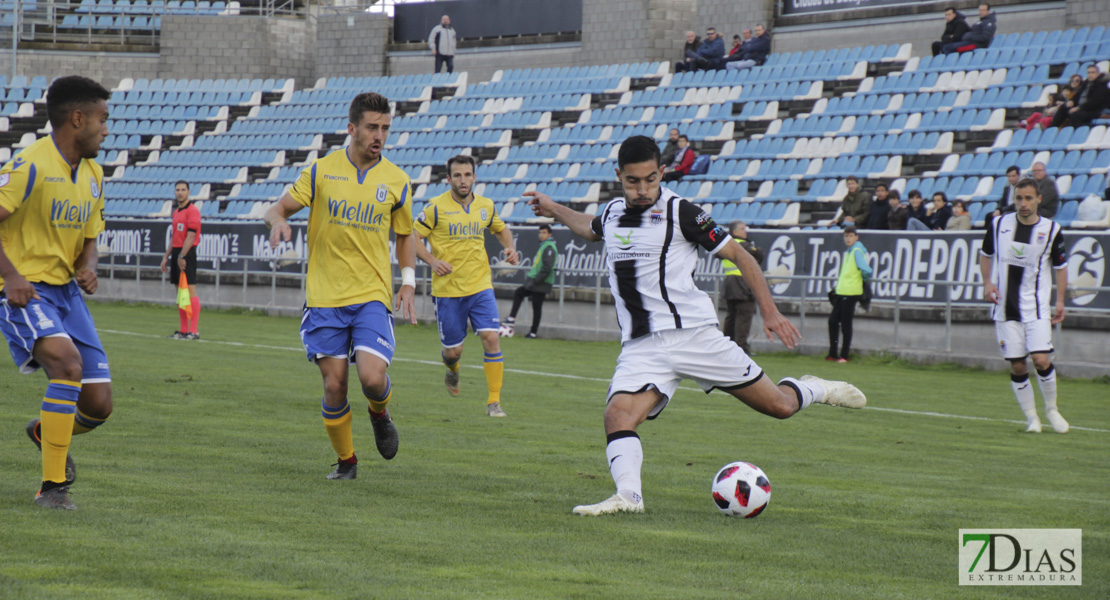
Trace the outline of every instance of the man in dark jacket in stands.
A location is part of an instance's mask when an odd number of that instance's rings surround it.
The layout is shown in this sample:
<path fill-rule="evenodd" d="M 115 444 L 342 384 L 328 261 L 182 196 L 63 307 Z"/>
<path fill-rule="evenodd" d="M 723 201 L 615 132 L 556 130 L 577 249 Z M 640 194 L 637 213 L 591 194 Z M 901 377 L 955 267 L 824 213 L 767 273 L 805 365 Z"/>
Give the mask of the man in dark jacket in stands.
<path fill-rule="evenodd" d="M 941 40 L 937 42 L 933 42 L 932 47 L 933 56 L 941 54 L 943 46 L 950 43 L 962 41 L 964 35 L 970 31 L 970 27 L 967 23 L 965 16 L 953 7 L 945 8 L 946 25 Z"/>
<path fill-rule="evenodd" d="M 685 70 L 702 70 L 712 68 L 726 55 L 724 39 L 719 35 L 713 27 L 708 27 L 705 39 L 696 51 L 686 50 L 686 57 Z"/>
<path fill-rule="evenodd" d="M 1035 162 L 1032 166 L 1032 178 L 1036 182 L 1039 195 L 1041 196 L 1041 201 L 1037 207 L 1037 211 L 1040 216 L 1050 219 L 1054 218 L 1059 208 L 1059 193 L 1054 178 L 1047 176 L 1047 169 L 1045 164 L 1041 162 Z"/>
<path fill-rule="evenodd" d="M 740 52 L 724 59 L 724 67 L 729 70 L 735 70 L 746 69 L 763 64 L 771 51 L 771 42 L 769 33 L 761 23 L 755 26 L 755 36 L 750 40 L 745 42 Z"/>
<path fill-rule="evenodd" d="M 670 165 L 674 159 L 679 147 L 678 143 L 679 141 L 680 131 L 676 128 L 671 128 L 669 131 L 669 138 L 664 148 L 662 149 L 660 158 L 661 164 Z"/>
<path fill-rule="evenodd" d="M 997 18 L 995 13 L 990 11 L 990 4 L 984 3 L 978 7 L 980 21 L 971 27 L 969 32 L 964 35 L 961 41 L 956 41 L 942 46 L 942 53 L 947 54 L 956 52 L 958 48 L 969 45 L 974 45 L 978 48 L 988 48 L 993 40 L 997 30 Z"/>
<path fill-rule="evenodd" d="M 871 207 L 871 195 L 862 189 L 857 178 L 849 175 L 846 180 L 848 191 L 842 202 L 841 215 L 835 223 L 840 226 L 851 225 L 861 227 L 868 223 Z"/>
<path fill-rule="evenodd" d="M 1103 112 L 1110 111 L 1110 81 L 1106 74 L 1101 73 L 1097 65 L 1093 64 L 1087 67 L 1087 79 L 1073 102 L 1073 108 L 1060 107 L 1053 119 L 1052 126 L 1061 127 L 1066 121 L 1073 127 L 1089 126 L 1092 121 L 1100 117 Z"/>
<path fill-rule="evenodd" d="M 685 35 L 686 41 L 683 52 L 684 59 L 675 63 L 675 72 L 683 72 L 689 70 L 695 70 L 692 59 L 688 58 L 692 53 L 696 55 L 697 50 L 701 45 L 701 39 L 692 31 L 687 31 Z"/>
<path fill-rule="evenodd" d="M 878 183 L 876 187 L 874 199 L 871 205 L 869 218 L 866 224 L 866 229 L 873 230 L 887 230 L 889 227 L 888 216 L 891 208 L 888 197 L 889 193 L 888 186 L 884 183 Z"/>

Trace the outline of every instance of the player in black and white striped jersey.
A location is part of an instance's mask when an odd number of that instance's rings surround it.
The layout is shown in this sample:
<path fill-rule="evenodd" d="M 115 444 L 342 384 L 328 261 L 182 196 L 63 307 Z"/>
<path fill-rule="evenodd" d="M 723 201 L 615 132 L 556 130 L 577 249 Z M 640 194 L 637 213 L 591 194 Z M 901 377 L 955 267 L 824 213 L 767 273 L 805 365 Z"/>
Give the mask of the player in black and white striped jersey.
<path fill-rule="evenodd" d="M 757 411 L 778 418 L 787 418 L 814 402 L 860 409 L 867 400 L 854 385 L 807 376 L 773 383 L 742 349 L 718 331 L 716 311 L 709 296 L 694 285 L 693 274 L 700 248 L 736 263 L 755 294 L 769 340 L 776 334 L 789 349 L 801 338 L 796 328 L 778 312 L 757 262 L 701 209 L 660 185 L 664 172 L 655 140 L 634 135 L 620 145 L 616 174 L 625 195 L 608 203 L 596 217 L 573 211 L 539 192 L 527 192 L 535 215 L 554 218 L 585 239 L 605 242 L 610 286 L 614 296 L 623 345 L 609 390 L 605 418 L 607 460 L 618 492 L 601 503 L 575 507 L 574 514 L 589 515 L 644 511 L 641 490 L 642 446 L 635 430 L 644 420 L 654 418 L 666 407 L 683 378 L 693 379 L 703 390 L 723 389 Z"/>
<path fill-rule="evenodd" d="M 1031 357 L 1038 374 L 1037 382 L 1044 399 L 1046 416 L 1056 432 L 1066 433 L 1070 426 L 1057 409 L 1056 373 L 1050 356 L 1054 350 L 1051 337 L 1052 326 L 1065 319 L 1064 297 L 1067 286 L 1067 256 L 1060 225 L 1048 218 L 1039 216 L 1037 210 L 1041 199 L 1035 179 L 1020 180 L 1014 187 L 1014 203 L 1017 210 L 994 219 L 987 228 L 981 252 L 980 264 L 985 288 L 984 297 L 991 304 L 991 317 L 995 321 L 997 337 L 1003 357 L 1011 363 L 1012 387 L 1027 420 L 1027 432 L 1041 432 L 1041 422 L 1036 411 L 1034 394 L 1030 384 L 1026 358 Z M 1054 278 L 1057 286 L 1055 305 L 1051 311 L 1048 303 Z"/>

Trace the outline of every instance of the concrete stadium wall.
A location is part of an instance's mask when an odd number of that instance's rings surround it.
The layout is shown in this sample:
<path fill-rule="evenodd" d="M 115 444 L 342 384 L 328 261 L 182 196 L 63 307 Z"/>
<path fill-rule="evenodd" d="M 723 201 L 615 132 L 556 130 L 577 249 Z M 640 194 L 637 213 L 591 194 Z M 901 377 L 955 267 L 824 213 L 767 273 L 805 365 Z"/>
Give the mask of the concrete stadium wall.
<path fill-rule="evenodd" d="M 1068 0 L 1067 5 L 1065 26 L 1074 27 L 1093 26 L 1099 24 L 1110 25 L 1110 3 L 1105 0 Z"/>
<path fill-rule="evenodd" d="M 17 59 L 18 73 L 29 77 L 43 75 L 49 79 L 59 76 L 78 74 L 84 75 L 94 79 L 109 87 L 114 87 L 122 78 L 151 78 L 160 77 L 160 59 L 158 53 L 95 53 L 64 51 L 27 50 L 19 52 Z M 4 52 L 0 59 L 0 72 L 11 75 L 11 52 Z"/>
<path fill-rule="evenodd" d="M 315 80 L 315 24 L 306 19 L 272 18 L 180 17 L 170 16 L 163 18 L 159 70 L 162 78 L 294 78 L 299 86 L 311 85 Z"/>
<path fill-rule="evenodd" d="M 347 14 L 321 14 L 317 21 L 315 45 L 315 78 L 346 76 L 362 77 L 395 74 L 387 71 L 386 48 L 389 42 L 391 23 L 389 18 L 382 14 L 353 13 Z"/>

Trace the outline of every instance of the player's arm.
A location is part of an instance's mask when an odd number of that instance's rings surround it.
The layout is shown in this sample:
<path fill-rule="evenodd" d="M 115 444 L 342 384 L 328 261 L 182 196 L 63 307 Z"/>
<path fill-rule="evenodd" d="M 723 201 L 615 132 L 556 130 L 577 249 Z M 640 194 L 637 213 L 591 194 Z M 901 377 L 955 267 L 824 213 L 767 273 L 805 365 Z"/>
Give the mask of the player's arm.
<path fill-rule="evenodd" d="M 519 255 L 515 248 L 514 242 L 510 228 L 506 225 L 502 230 L 495 234 L 498 240 L 506 250 L 506 259 L 510 264 L 515 265 L 519 264 Z"/>
<path fill-rule="evenodd" d="M 398 264 L 402 273 L 402 284 L 396 296 L 394 310 L 400 311 L 402 318 L 415 325 L 417 321 L 414 298 L 415 294 L 415 271 L 416 257 L 415 248 L 422 246 L 422 242 L 418 242 L 416 238 L 418 234 L 414 231 L 408 234 L 402 234 L 396 233 L 396 252 Z"/>
<path fill-rule="evenodd" d="M 99 255 L 96 242 L 96 238 L 86 238 L 81 252 L 75 262 L 75 278 L 80 288 L 87 293 L 91 295 L 95 293 L 98 287 L 98 283 L 97 268 L 99 259 Z"/>
<path fill-rule="evenodd" d="M 994 229 L 997 225 L 997 221 L 991 221 L 988 225 L 980 252 L 980 269 L 984 287 L 984 299 L 993 304 L 998 304 L 999 300 L 997 287 L 992 281 L 993 262 L 995 250 L 994 245 Z"/>
<path fill-rule="evenodd" d="M 275 203 L 268 209 L 263 218 L 264 222 L 270 230 L 270 247 L 276 249 L 281 241 L 291 241 L 291 228 L 286 220 L 305 206 L 293 198 L 287 191 L 279 201 Z"/>
<path fill-rule="evenodd" d="M 530 197 L 529 204 L 532 208 L 535 215 L 543 217 L 553 218 L 569 228 L 575 234 L 589 241 L 599 241 L 603 238 L 599 233 L 595 232 L 592 225 L 594 217 L 571 209 L 555 202 L 548 195 L 535 191 L 529 191 L 522 194 Z"/>
<path fill-rule="evenodd" d="M 756 299 L 764 323 L 764 331 L 770 340 L 775 333 L 787 348 L 795 348 L 802 337 L 793 324 L 779 312 L 775 304 L 770 290 L 759 265 L 750 253 L 732 239 L 728 239 L 724 246 L 717 251 L 717 256 L 730 261 L 738 266 L 745 281 L 751 289 Z"/>
<path fill-rule="evenodd" d="M 168 269 L 167 263 L 172 253 L 173 246 L 172 245 L 172 228 L 173 226 L 171 222 L 171 241 L 167 245 L 163 258 L 160 265 L 160 269 L 162 273 L 166 273 Z"/>
<path fill-rule="evenodd" d="M 1051 323 L 1056 324 L 1061 323 L 1065 317 L 1065 296 L 1068 282 L 1067 251 L 1063 238 L 1062 232 L 1058 229 L 1053 241 L 1050 253 L 1050 262 L 1055 270 L 1056 284 L 1056 297 L 1055 308 Z"/>
<path fill-rule="evenodd" d="M 2 243 L 0 243 L 0 275 L 3 279 L 3 291 L 9 304 L 17 308 L 23 308 L 33 299 L 40 299 L 32 284 L 21 275 L 4 251 Z M 0 223 L 7 219 L 12 213 L 0 206 Z"/>
<path fill-rule="evenodd" d="M 413 232 L 415 251 L 415 256 L 430 266 L 436 275 L 443 276 L 453 273 L 453 266 L 447 261 L 437 259 L 432 252 L 428 250 L 425 236 L 419 231 L 418 227 L 414 226 Z"/>

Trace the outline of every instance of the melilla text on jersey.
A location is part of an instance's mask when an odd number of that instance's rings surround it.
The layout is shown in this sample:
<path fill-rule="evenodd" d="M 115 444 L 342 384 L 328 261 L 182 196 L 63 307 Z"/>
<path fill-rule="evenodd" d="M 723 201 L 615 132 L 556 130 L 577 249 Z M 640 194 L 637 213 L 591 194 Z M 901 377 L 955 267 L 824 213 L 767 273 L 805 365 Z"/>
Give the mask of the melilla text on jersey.
<path fill-rule="evenodd" d="M 91 201 L 80 203 L 72 202 L 68 199 L 61 199 L 53 198 L 51 205 L 51 223 L 55 228 L 66 229 L 82 229 L 89 218 L 93 209 Z"/>
<path fill-rule="evenodd" d="M 378 231 L 383 224 L 386 212 L 385 206 L 374 202 L 349 202 L 345 199 L 337 199 L 329 197 L 327 201 L 328 212 L 331 218 L 331 223 L 344 226 L 358 227 L 364 230 Z"/>
<path fill-rule="evenodd" d="M 484 233 L 485 227 L 483 223 L 476 221 L 472 221 L 464 223 L 448 223 L 448 236 L 453 239 L 472 238 L 484 238 Z"/>

